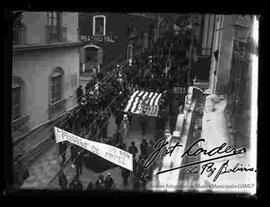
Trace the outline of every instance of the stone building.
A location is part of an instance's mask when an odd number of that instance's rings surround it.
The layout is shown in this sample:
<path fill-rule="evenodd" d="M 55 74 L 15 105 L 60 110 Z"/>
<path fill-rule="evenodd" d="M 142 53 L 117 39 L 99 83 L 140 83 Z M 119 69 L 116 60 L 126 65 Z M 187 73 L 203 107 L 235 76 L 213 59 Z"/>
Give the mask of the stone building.
<path fill-rule="evenodd" d="M 56 122 L 67 111 L 73 109 L 76 105 L 76 89 L 79 83 L 79 49 L 81 46 L 78 36 L 78 13 L 58 12 L 22 12 L 14 19 L 13 32 L 13 51 L 12 74 L 12 136 L 14 144 L 14 149 L 15 156 L 18 154 L 27 154 L 28 158 L 34 156 L 35 148 L 50 138 L 52 134 L 52 124 Z M 42 146 L 43 150 L 47 148 Z"/>

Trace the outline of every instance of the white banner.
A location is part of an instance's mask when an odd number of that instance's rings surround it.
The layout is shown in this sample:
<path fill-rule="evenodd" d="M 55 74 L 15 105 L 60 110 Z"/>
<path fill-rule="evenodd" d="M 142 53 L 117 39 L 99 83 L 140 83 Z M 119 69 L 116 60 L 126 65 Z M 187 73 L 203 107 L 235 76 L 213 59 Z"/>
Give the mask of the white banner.
<path fill-rule="evenodd" d="M 56 127 L 54 127 L 56 142 L 57 143 L 64 141 L 68 141 L 81 147 L 103 158 L 115 164 L 125 168 L 131 171 L 133 171 L 133 159 L 132 154 L 120 149 L 113 146 L 102 143 L 92 141 L 85 139 L 82 138 L 71 133 L 65 131 Z"/>

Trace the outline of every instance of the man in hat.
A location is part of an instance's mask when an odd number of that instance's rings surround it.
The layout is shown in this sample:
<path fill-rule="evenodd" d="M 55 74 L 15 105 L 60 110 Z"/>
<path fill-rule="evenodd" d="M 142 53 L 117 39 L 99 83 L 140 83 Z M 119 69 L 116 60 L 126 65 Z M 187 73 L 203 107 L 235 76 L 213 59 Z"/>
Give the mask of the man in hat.
<path fill-rule="evenodd" d="M 63 165 L 66 161 L 66 155 L 67 145 L 66 141 L 62 141 L 64 142 L 60 142 L 58 143 L 60 156 L 61 158 L 61 165 Z"/>
<path fill-rule="evenodd" d="M 136 146 L 135 147 L 135 143 L 133 140 L 131 143 L 131 147 L 130 145 L 128 150 L 133 156 L 133 158 L 136 158 L 136 154 L 138 153 L 138 150 Z"/>
<path fill-rule="evenodd" d="M 107 190 L 111 190 L 114 184 L 114 181 L 112 177 L 110 172 L 108 172 L 106 177 L 104 181 L 105 183 L 105 187 Z"/>
<path fill-rule="evenodd" d="M 147 121 L 146 112 L 145 108 L 143 108 L 141 114 L 140 118 L 139 116 L 139 120 L 142 130 L 142 135 L 145 135 L 147 126 Z"/>
<path fill-rule="evenodd" d="M 84 154 L 84 150 L 78 150 L 77 158 L 74 159 L 76 159 L 75 162 L 76 168 L 76 172 L 77 176 L 81 175 L 82 174 L 83 162 Z"/>
<path fill-rule="evenodd" d="M 95 184 L 95 188 L 98 190 L 104 190 L 105 188 L 105 184 L 104 175 L 99 175 L 99 177 Z"/>
<path fill-rule="evenodd" d="M 128 115 L 126 114 L 124 114 L 123 119 L 121 125 L 123 126 L 121 127 L 122 133 L 122 138 L 123 136 L 125 140 L 127 137 L 129 125 Z"/>
<path fill-rule="evenodd" d="M 83 186 L 78 176 L 75 176 L 71 183 L 70 182 L 69 189 L 78 191 L 82 191 L 83 190 Z"/>
<path fill-rule="evenodd" d="M 169 129 L 166 129 L 165 132 L 165 137 L 166 137 L 168 142 L 170 142 L 171 138 L 172 138 L 172 134 L 171 134 Z"/>
<path fill-rule="evenodd" d="M 143 139 L 141 145 L 140 143 L 141 154 L 143 158 L 146 158 L 148 155 L 149 147 L 147 142 L 146 139 Z"/>
<path fill-rule="evenodd" d="M 123 179 L 123 184 L 126 188 L 128 181 L 128 179 L 130 175 L 130 171 L 128 169 L 124 168 L 122 168 L 121 173 L 121 175 Z"/>
<path fill-rule="evenodd" d="M 61 190 L 67 190 L 68 188 L 68 182 L 66 177 L 63 171 L 61 170 L 60 174 L 58 178 L 58 183 L 61 188 Z"/>

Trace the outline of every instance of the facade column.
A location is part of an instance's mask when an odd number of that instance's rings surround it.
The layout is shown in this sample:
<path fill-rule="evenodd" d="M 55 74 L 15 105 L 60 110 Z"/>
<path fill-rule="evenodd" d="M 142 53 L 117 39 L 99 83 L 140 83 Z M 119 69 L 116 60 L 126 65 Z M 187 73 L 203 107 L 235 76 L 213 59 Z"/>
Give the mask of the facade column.
<path fill-rule="evenodd" d="M 213 54 L 212 55 L 210 77 L 210 86 L 211 92 L 218 95 L 227 93 L 228 86 L 230 78 L 231 63 L 232 57 L 233 46 L 234 38 L 234 28 L 233 24 L 234 24 L 235 15 L 222 15 L 218 20 L 216 29 L 215 33 Z"/>

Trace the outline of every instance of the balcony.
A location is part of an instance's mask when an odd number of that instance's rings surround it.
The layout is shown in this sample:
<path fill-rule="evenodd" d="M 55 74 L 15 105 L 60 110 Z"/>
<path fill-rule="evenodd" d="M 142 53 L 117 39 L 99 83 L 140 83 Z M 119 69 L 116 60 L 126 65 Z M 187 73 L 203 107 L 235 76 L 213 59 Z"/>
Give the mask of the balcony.
<path fill-rule="evenodd" d="M 63 42 L 67 41 L 67 28 L 65 27 L 59 27 L 47 25 L 46 28 L 46 35 L 47 43 L 58 42 Z"/>
<path fill-rule="evenodd" d="M 17 119 L 12 121 L 12 134 L 13 142 L 16 142 L 17 141 L 23 136 L 29 132 L 29 128 L 28 123 L 29 119 L 29 115 L 25 115 Z"/>
<path fill-rule="evenodd" d="M 66 99 L 62 99 L 64 100 L 61 100 L 55 103 L 49 105 L 48 109 L 49 119 L 53 119 L 58 117 L 60 115 L 66 111 Z"/>
<path fill-rule="evenodd" d="M 22 26 L 17 28 L 13 28 L 13 45 L 19 45 L 26 44 L 26 26 L 24 25 Z"/>

